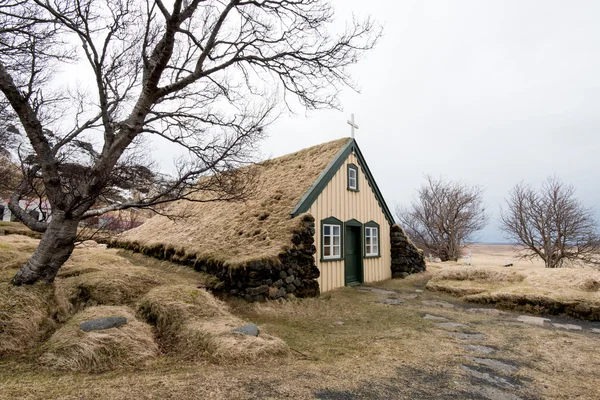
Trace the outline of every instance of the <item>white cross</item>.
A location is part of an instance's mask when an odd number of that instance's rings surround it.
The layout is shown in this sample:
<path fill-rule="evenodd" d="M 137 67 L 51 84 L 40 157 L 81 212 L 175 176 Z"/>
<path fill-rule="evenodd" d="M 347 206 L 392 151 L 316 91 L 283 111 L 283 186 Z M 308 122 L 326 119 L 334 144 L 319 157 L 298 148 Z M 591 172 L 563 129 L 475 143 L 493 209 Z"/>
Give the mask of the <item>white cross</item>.
<path fill-rule="evenodd" d="M 351 114 L 351 119 L 346 122 L 351 126 L 351 137 L 354 138 L 355 134 L 355 129 L 359 129 L 359 127 L 354 121 L 354 114 Z"/>

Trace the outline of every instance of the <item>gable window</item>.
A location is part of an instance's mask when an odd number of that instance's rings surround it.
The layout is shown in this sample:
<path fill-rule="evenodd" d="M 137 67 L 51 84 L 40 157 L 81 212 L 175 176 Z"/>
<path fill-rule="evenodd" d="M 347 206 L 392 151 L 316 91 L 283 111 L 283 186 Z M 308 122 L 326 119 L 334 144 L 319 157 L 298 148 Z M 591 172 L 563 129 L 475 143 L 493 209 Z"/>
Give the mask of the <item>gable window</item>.
<path fill-rule="evenodd" d="M 353 164 L 349 164 L 348 167 L 347 171 L 348 183 L 348 190 L 354 191 L 358 191 L 358 168 L 357 166 Z"/>
<path fill-rule="evenodd" d="M 379 242 L 379 225 L 372 221 L 365 224 L 364 233 L 365 231 L 365 257 L 380 257 Z"/>
<path fill-rule="evenodd" d="M 343 223 L 335 218 L 331 217 L 322 221 L 321 225 L 322 231 L 322 244 L 321 248 L 322 252 L 321 260 L 338 260 L 342 259 L 342 231 Z"/>

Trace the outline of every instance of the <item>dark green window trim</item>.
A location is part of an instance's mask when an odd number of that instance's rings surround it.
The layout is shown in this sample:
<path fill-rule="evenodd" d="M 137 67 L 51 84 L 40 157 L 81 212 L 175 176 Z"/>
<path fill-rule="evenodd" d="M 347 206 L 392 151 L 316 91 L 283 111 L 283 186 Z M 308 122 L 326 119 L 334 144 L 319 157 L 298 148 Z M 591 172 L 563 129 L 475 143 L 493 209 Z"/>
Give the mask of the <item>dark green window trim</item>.
<path fill-rule="evenodd" d="M 357 192 L 359 191 L 359 169 L 355 164 L 349 163 L 347 166 L 347 190 Z M 355 179 L 356 187 L 351 189 L 350 184 L 350 170 L 354 170 L 355 172 Z"/>
<path fill-rule="evenodd" d="M 377 258 L 381 257 L 381 242 L 380 238 L 381 236 L 381 232 L 380 225 L 373 221 L 370 221 L 364 224 L 363 233 L 363 250 L 364 258 Z M 377 250 L 378 250 L 376 256 L 375 254 L 371 255 L 367 255 L 366 242 L 366 229 L 364 228 L 377 228 L 377 245 L 378 243 Z"/>
<path fill-rule="evenodd" d="M 335 261 L 339 261 L 344 259 L 344 223 L 340 220 L 334 217 L 328 217 L 328 218 L 321 220 L 321 229 L 320 233 L 321 237 L 320 253 L 320 261 L 323 262 Z M 339 226 L 340 232 L 340 256 L 335 258 L 324 258 L 324 225 L 334 225 Z"/>

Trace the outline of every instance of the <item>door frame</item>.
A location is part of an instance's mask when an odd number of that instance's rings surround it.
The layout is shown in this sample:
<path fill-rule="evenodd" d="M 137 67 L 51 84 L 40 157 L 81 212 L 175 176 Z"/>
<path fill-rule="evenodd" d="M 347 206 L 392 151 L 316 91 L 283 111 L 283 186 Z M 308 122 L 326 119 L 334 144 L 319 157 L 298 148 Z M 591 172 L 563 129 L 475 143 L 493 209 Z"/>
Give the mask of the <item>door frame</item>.
<path fill-rule="evenodd" d="M 348 235 L 346 235 L 346 227 L 358 228 L 358 239 L 356 245 L 358 246 L 357 251 L 358 257 L 358 280 L 360 284 L 364 283 L 364 259 L 363 255 L 364 245 L 364 229 L 363 224 L 359 221 L 355 219 L 351 219 L 343 223 L 344 235 L 344 285 L 346 286 L 349 284 L 345 281 L 346 271 L 346 266 L 347 258 L 345 252 L 346 247 L 347 243 L 346 242 Z"/>

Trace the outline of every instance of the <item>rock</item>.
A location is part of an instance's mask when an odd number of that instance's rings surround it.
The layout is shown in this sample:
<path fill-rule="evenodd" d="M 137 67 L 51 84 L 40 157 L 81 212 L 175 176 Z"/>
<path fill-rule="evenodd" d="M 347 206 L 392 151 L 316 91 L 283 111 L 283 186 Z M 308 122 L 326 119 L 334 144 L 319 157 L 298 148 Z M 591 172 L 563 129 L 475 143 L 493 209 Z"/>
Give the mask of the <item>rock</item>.
<path fill-rule="evenodd" d="M 429 315 L 431 314 L 426 314 L 422 317 L 425 319 L 436 320 L 447 320 L 447 318 L 439 316 Z"/>
<path fill-rule="evenodd" d="M 295 284 L 291 283 L 287 285 L 286 290 L 289 293 L 294 293 L 296 290 Z"/>
<path fill-rule="evenodd" d="M 344 325 L 344 322 L 342 321 L 335 321 L 334 324 L 336 325 L 340 325 L 338 326 Z"/>
<path fill-rule="evenodd" d="M 492 347 L 480 345 L 462 344 L 460 346 L 469 351 L 474 352 L 486 354 L 490 354 L 496 351 L 496 349 L 492 348 Z"/>
<path fill-rule="evenodd" d="M 524 323 L 542 326 L 547 322 L 550 322 L 551 320 L 547 318 L 538 317 L 523 315 L 522 315 L 517 318 L 517 321 L 523 322 Z"/>
<path fill-rule="evenodd" d="M 246 289 L 247 294 L 254 296 L 269 292 L 269 286 L 265 285 L 262 285 L 254 288 L 250 288 Z"/>
<path fill-rule="evenodd" d="M 519 386 L 516 384 L 511 382 L 507 379 L 503 377 L 499 376 L 493 375 L 487 372 L 478 370 L 475 368 L 464 365 L 459 366 L 463 371 L 467 373 L 476 379 L 484 381 L 496 386 L 508 389 L 517 389 Z"/>
<path fill-rule="evenodd" d="M 80 324 L 80 329 L 85 332 L 88 332 L 107 329 L 116 328 L 126 324 L 127 322 L 127 318 L 119 316 L 109 316 L 111 317 L 100 318 L 92 320 L 86 321 Z"/>
<path fill-rule="evenodd" d="M 494 359 L 473 357 L 469 356 L 465 356 L 466 359 L 477 364 L 488 367 L 492 369 L 498 370 L 502 372 L 511 373 L 515 373 L 519 368 L 515 365 L 511 365 L 505 362 L 498 360 Z"/>
<path fill-rule="evenodd" d="M 274 297 L 276 299 L 278 299 L 286 296 L 287 293 L 285 289 L 283 288 L 279 288 L 276 293 Z"/>
<path fill-rule="evenodd" d="M 455 338 L 464 340 L 475 341 L 485 340 L 485 335 L 480 333 L 475 333 L 453 332 L 447 332 L 448 335 Z"/>
<path fill-rule="evenodd" d="M 387 298 L 389 299 L 382 299 L 376 300 L 376 303 L 378 303 L 390 305 L 399 305 L 403 303 L 404 303 L 404 301 L 400 299 L 393 299 Z"/>
<path fill-rule="evenodd" d="M 510 393 L 505 392 L 497 388 L 489 386 L 469 385 L 468 389 L 472 392 L 485 398 L 491 400 L 523 400 L 522 398 Z"/>
<path fill-rule="evenodd" d="M 508 314 L 506 313 L 494 308 L 472 308 L 466 310 L 467 312 L 477 314 L 482 314 L 492 316 L 500 316 Z"/>
<path fill-rule="evenodd" d="M 406 272 L 394 272 L 392 276 L 393 279 L 403 279 L 410 275 Z"/>
<path fill-rule="evenodd" d="M 414 291 L 417 293 L 423 293 L 423 290 L 417 289 Z"/>
<path fill-rule="evenodd" d="M 295 278 L 295 277 L 291 275 L 285 278 L 285 283 L 289 284 L 293 282 Z"/>
<path fill-rule="evenodd" d="M 283 286 L 283 280 L 280 279 L 280 280 L 275 281 L 273 284 L 274 287 L 279 288 Z"/>
<path fill-rule="evenodd" d="M 593 328 L 592 330 L 591 328 L 591 332 L 596 334 L 600 334 L 600 329 L 596 328 Z"/>
<path fill-rule="evenodd" d="M 259 331 L 258 326 L 252 323 L 251 323 L 244 325 L 233 330 L 233 332 L 242 334 L 250 336 L 257 336 L 259 335 Z"/>
<path fill-rule="evenodd" d="M 281 271 L 280 273 L 280 277 L 281 279 L 285 279 L 287 277 L 287 273 L 285 271 Z"/>
<path fill-rule="evenodd" d="M 469 326 L 461 323 L 449 322 L 441 322 L 435 324 L 436 326 L 447 329 L 450 328 L 466 328 Z"/>
<path fill-rule="evenodd" d="M 510 264 L 504 264 L 503 267 L 512 267 L 513 265 L 513 263 L 508 263 Z"/>
<path fill-rule="evenodd" d="M 568 330 L 577 330 L 581 331 L 582 329 L 582 327 L 578 325 L 570 324 L 566 324 L 552 323 L 552 325 L 556 328 Z"/>
<path fill-rule="evenodd" d="M 423 300 L 421 303 L 426 306 L 433 307 L 452 308 L 454 308 L 454 305 L 450 303 L 443 301 L 439 301 Z"/>

